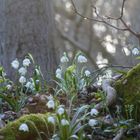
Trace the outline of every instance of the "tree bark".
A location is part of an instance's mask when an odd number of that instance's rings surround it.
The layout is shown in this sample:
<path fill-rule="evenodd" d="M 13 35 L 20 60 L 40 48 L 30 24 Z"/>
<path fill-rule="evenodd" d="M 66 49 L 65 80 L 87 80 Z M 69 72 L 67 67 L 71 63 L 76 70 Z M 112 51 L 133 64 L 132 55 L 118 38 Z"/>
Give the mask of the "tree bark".
<path fill-rule="evenodd" d="M 53 11 L 52 6 L 52 1 L 50 0 L 1 0 L 0 3 L 0 11 L 1 15 L 0 24 L 0 65 L 4 66 L 5 69 L 9 77 L 13 79 L 14 77 L 13 70 L 12 70 L 10 65 L 11 61 L 15 59 L 16 58 L 23 58 L 27 53 L 31 53 L 33 56 L 35 60 L 41 67 L 41 69 L 45 77 L 48 81 L 51 77 L 51 75 L 54 71 L 56 67 L 57 62 L 56 60 L 55 43 L 56 33 L 54 25 Z"/>

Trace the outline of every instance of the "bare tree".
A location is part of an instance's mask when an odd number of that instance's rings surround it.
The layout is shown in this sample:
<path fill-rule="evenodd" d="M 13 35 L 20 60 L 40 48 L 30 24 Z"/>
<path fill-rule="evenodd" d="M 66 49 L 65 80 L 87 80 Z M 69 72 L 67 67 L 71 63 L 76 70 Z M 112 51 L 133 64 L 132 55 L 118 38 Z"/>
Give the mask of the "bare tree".
<path fill-rule="evenodd" d="M 123 18 L 124 18 L 124 9 L 126 0 L 122 0 L 122 2 L 120 14 L 118 17 L 114 17 L 110 16 L 107 15 L 103 16 L 99 14 L 96 6 L 92 5 L 91 4 L 91 8 L 95 9 L 94 10 L 94 14 L 95 13 L 97 18 L 94 18 L 85 16 L 78 11 L 75 5 L 74 0 L 71 0 L 72 6 L 73 4 L 73 9 L 75 13 L 84 19 L 91 20 L 98 22 L 103 23 L 115 29 L 122 31 L 127 31 L 131 33 L 133 35 L 140 40 L 140 33 L 137 32 L 132 29 Z M 114 25 L 107 21 L 109 20 L 113 20 L 121 22 L 121 23 L 123 27 L 119 27 Z"/>

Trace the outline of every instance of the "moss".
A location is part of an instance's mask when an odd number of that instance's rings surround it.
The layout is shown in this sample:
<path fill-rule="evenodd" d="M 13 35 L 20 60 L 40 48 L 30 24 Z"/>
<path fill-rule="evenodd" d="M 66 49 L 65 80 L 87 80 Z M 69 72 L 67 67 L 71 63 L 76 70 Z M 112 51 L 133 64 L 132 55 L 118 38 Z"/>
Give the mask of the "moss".
<path fill-rule="evenodd" d="M 0 130 L 0 136 L 4 138 L 0 138 L 2 140 L 37 140 L 39 136 L 40 132 L 42 132 L 43 136 L 42 135 L 42 140 L 46 140 L 50 138 L 49 137 L 48 135 L 52 133 L 53 129 L 51 125 L 47 125 L 47 118 L 48 114 L 29 114 L 31 115 L 26 115 L 17 120 L 13 122 L 11 122 L 4 128 Z M 27 132 L 19 131 L 19 127 L 22 123 L 26 123 L 27 124 L 29 128 L 29 132 Z M 37 132 L 38 129 L 39 135 Z"/>
<path fill-rule="evenodd" d="M 139 115 L 140 111 L 140 107 L 139 109 L 140 103 L 140 64 L 139 64 L 134 67 L 134 68 L 129 71 L 128 71 L 127 75 L 120 80 L 117 81 L 115 85 L 115 87 L 119 96 L 123 98 L 123 102 L 124 106 L 127 105 L 134 105 L 134 108 L 132 114 L 133 118 L 140 121 Z"/>

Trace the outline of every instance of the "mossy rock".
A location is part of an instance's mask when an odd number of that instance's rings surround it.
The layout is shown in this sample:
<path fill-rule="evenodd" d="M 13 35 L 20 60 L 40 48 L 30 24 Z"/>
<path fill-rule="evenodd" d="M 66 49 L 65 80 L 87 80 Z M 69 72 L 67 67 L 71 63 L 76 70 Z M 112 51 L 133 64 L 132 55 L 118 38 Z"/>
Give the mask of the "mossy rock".
<path fill-rule="evenodd" d="M 47 119 L 49 114 L 29 114 L 31 115 L 27 115 L 23 116 L 17 120 L 13 122 L 9 122 L 5 127 L 0 130 L 0 140 L 40 140 L 39 137 L 39 133 L 42 139 L 43 140 L 49 140 L 51 134 L 52 134 L 53 131 L 53 127 L 50 123 L 48 126 Z M 27 132 L 26 130 L 26 132 L 19 130 L 19 128 L 22 123 L 26 123 L 28 125 L 29 131 Z"/>
<path fill-rule="evenodd" d="M 130 119 L 131 117 L 137 121 L 139 121 L 140 123 L 140 116 L 139 118 L 140 110 L 140 64 L 139 64 L 134 67 L 134 68 L 127 72 L 127 75 L 122 78 L 123 79 L 118 80 L 115 84 L 115 89 L 117 90 L 117 94 L 123 99 L 123 111 L 125 115 L 125 117 L 129 118 Z M 128 112 L 125 107 L 128 106 L 129 106 L 131 109 L 133 105 L 133 110 L 129 109 L 128 109 L 130 113 L 131 110 L 131 114 L 129 113 Z"/>

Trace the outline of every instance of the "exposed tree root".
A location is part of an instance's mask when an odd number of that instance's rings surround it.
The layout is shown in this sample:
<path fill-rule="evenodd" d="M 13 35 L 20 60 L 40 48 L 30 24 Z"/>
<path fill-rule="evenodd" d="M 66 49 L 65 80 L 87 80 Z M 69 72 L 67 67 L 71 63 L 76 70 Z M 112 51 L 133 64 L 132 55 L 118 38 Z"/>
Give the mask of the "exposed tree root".
<path fill-rule="evenodd" d="M 102 89 L 106 95 L 105 94 L 106 98 L 105 101 L 103 101 L 99 103 L 96 105 L 95 104 L 95 108 L 98 110 L 101 110 L 104 106 L 105 103 L 108 107 L 114 104 L 115 103 L 117 98 L 116 91 L 112 86 L 112 84 L 113 80 L 109 79 L 105 79 L 104 81 L 103 79 L 102 85 Z"/>
<path fill-rule="evenodd" d="M 123 129 L 122 127 L 118 132 L 118 134 L 112 139 L 115 140 L 121 140 L 123 138 L 125 131 L 124 127 Z"/>

